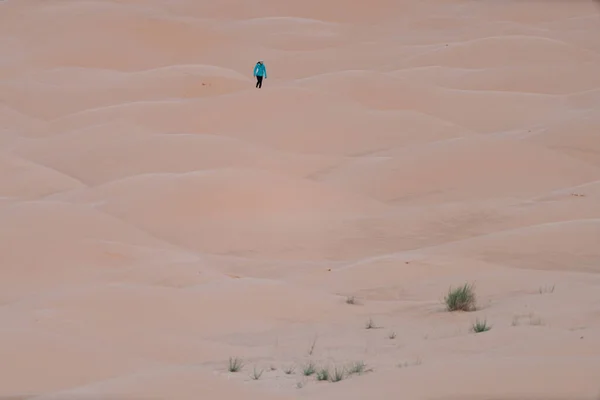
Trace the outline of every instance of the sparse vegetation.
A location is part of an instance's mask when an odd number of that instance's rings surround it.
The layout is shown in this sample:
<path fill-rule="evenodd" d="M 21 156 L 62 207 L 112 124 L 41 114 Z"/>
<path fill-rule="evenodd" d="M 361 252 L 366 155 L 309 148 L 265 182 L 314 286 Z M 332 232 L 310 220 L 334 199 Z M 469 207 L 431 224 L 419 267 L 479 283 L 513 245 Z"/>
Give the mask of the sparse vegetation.
<path fill-rule="evenodd" d="M 369 319 L 365 325 L 365 328 L 368 329 L 373 329 L 377 327 L 372 319 L 373 318 L 369 318 Z"/>
<path fill-rule="evenodd" d="M 310 361 L 304 366 L 303 370 L 303 374 L 306 376 L 310 376 L 313 375 L 316 371 L 316 367 L 314 363 L 311 361 Z"/>
<path fill-rule="evenodd" d="M 290 366 L 285 368 L 284 371 L 285 374 L 290 375 L 294 373 L 295 371 L 295 366 L 293 365 Z"/>
<path fill-rule="evenodd" d="M 259 380 L 262 375 L 264 371 L 264 370 L 261 369 L 260 371 L 257 370 L 255 365 L 251 378 L 254 380 Z"/>
<path fill-rule="evenodd" d="M 527 319 L 529 325 L 540 326 L 538 325 L 543 325 L 543 321 L 540 317 L 536 317 L 533 313 L 529 313 L 528 315 L 518 315 L 514 316 L 512 322 L 512 326 L 516 326 L 520 325 L 520 322 L 522 318 Z"/>
<path fill-rule="evenodd" d="M 235 357 L 234 358 L 230 357 L 229 359 L 229 363 L 228 368 L 229 372 L 237 372 L 241 370 L 243 366 L 243 362 L 241 358 Z"/>
<path fill-rule="evenodd" d="M 408 362 L 408 361 L 402 363 L 402 362 L 398 364 L 397 365 L 398 368 L 405 368 L 411 366 L 416 366 L 421 364 L 421 359 L 418 358 L 418 359 L 412 362 Z"/>
<path fill-rule="evenodd" d="M 316 344 L 317 340 L 317 336 L 315 334 L 315 337 L 308 351 L 308 355 L 312 355 L 314 351 Z"/>
<path fill-rule="evenodd" d="M 325 366 L 317 368 L 315 364 L 311 361 L 303 367 L 303 375 L 307 376 L 315 375 L 316 381 L 322 381 L 339 382 L 348 376 L 356 374 L 359 375 L 373 370 L 367 367 L 366 363 L 363 361 L 358 361 L 350 363 L 347 367 L 341 366 L 335 366 L 332 368 L 329 366 Z"/>
<path fill-rule="evenodd" d="M 345 375 L 345 371 L 344 368 L 338 368 L 337 366 L 335 367 L 334 368 L 333 373 L 331 376 L 330 381 L 333 382 L 338 382 L 344 379 Z"/>
<path fill-rule="evenodd" d="M 330 379 L 330 376 L 329 369 L 325 367 L 323 367 L 318 370 L 316 374 L 316 377 L 318 381 L 326 381 Z"/>
<path fill-rule="evenodd" d="M 543 322 L 541 318 L 539 317 L 530 317 L 529 324 L 530 322 L 530 325 L 538 326 L 543 325 Z"/>
<path fill-rule="evenodd" d="M 366 368 L 366 364 L 362 361 L 356 361 L 358 362 L 351 363 L 349 367 L 348 368 L 348 374 L 361 374 L 367 371 Z"/>
<path fill-rule="evenodd" d="M 475 293 L 473 289 L 473 285 L 465 284 L 464 286 L 454 289 L 450 288 L 448 293 L 444 300 L 448 311 L 474 311 L 476 308 L 476 300 Z"/>
<path fill-rule="evenodd" d="M 472 326 L 472 328 L 473 332 L 478 333 L 484 332 L 490 330 L 491 328 L 491 326 L 487 325 L 487 323 L 486 321 L 482 321 L 476 320 L 476 321 Z"/>
<path fill-rule="evenodd" d="M 357 300 L 355 296 L 348 296 L 346 299 L 346 303 L 352 305 L 353 305 L 357 304 Z"/>
<path fill-rule="evenodd" d="M 550 286 L 552 287 L 546 286 L 544 286 L 539 288 L 539 292 L 540 294 L 549 293 L 553 293 L 555 289 L 555 285 Z"/>
<path fill-rule="evenodd" d="M 388 338 L 392 340 L 396 338 L 396 332 L 392 331 L 388 334 Z"/>

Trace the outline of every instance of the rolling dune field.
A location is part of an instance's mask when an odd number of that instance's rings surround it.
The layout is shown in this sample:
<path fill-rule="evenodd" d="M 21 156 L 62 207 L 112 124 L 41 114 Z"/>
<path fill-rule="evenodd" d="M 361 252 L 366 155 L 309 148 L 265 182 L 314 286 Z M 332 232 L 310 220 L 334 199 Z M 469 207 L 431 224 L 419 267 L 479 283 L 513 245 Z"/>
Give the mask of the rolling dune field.
<path fill-rule="evenodd" d="M 367 3 L 336 0 L 5 0 L 0 3 L 0 343 L 0 398 L 38 400 L 210 400 L 397 400 L 596 400 L 600 398 L 600 3 L 592 0 L 373 0 Z M 473 285 L 476 307 L 470 311 L 447 311 L 444 296 L 467 283 Z M 252 68 L 263 58 L 269 77 L 256 89 Z"/>

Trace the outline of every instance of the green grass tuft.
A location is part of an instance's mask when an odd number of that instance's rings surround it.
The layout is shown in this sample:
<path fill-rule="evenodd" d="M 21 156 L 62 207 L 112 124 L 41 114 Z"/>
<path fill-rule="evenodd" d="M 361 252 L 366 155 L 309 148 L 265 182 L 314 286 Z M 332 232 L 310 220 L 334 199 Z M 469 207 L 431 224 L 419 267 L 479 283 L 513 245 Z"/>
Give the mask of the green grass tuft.
<path fill-rule="evenodd" d="M 363 361 L 356 361 L 358 362 L 351 363 L 347 370 L 348 374 L 359 374 L 359 375 L 365 372 L 367 372 L 366 365 Z"/>
<path fill-rule="evenodd" d="M 264 371 L 264 370 L 257 371 L 256 367 L 254 367 L 254 370 L 251 376 L 252 379 L 255 380 L 259 380 L 262 375 Z"/>
<path fill-rule="evenodd" d="M 311 361 L 310 361 L 304 366 L 303 370 L 303 374 L 306 376 L 308 376 L 312 375 L 316 372 L 316 368 L 315 364 Z"/>
<path fill-rule="evenodd" d="M 540 294 L 549 293 L 554 293 L 555 289 L 555 285 L 554 285 L 550 287 L 548 286 L 544 286 L 539 288 L 539 292 Z"/>
<path fill-rule="evenodd" d="M 326 381 L 330 379 L 330 374 L 329 369 L 324 367 L 324 368 L 319 369 L 316 374 L 316 377 L 318 381 Z"/>
<path fill-rule="evenodd" d="M 474 311 L 476 308 L 476 299 L 474 291 L 472 285 L 466 284 L 464 286 L 454 289 L 451 288 L 448 293 L 444 300 L 448 311 Z"/>
<path fill-rule="evenodd" d="M 243 360 L 237 357 L 234 358 L 230 357 L 229 359 L 229 363 L 228 370 L 231 372 L 237 372 L 241 370 L 243 366 Z"/>
<path fill-rule="evenodd" d="M 338 368 L 337 366 L 335 367 L 334 368 L 333 373 L 330 378 L 330 381 L 333 382 L 338 382 L 344 379 L 346 375 L 345 374 L 345 369 L 343 368 Z"/>
<path fill-rule="evenodd" d="M 491 330 L 491 326 L 487 325 L 487 322 L 485 321 L 481 322 L 483 321 L 476 320 L 476 321 L 472 326 L 472 328 L 473 332 L 478 333 L 479 333 Z"/>

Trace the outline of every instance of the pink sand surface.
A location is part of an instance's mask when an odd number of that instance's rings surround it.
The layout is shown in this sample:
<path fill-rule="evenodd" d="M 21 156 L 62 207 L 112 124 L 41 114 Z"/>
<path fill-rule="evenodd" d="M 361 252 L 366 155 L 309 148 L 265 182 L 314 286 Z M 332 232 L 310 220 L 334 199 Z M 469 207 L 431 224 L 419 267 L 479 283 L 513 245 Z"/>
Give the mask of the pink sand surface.
<path fill-rule="evenodd" d="M 600 5 L 597 1 L 341 0 L 5 0 L 0 2 L 0 354 L 0 396 L 37 400 L 90 399 L 331 400 L 580 400 L 600 397 Z M 443 300 L 450 287 L 474 283 L 478 309 L 470 312 L 446 312 Z M 318 371 L 344 372 L 342 381 L 321 381 L 302 372 L 311 361 Z M 269 76 L 259 91 L 251 74 L 256 60 L 264 58 Z M 492 329 L 478 334 L 470 330 L 476 320 L 486 320 Z M 244 360 L 240 372 L 227 371 L 230 356 Z M 366 363 L 363 373 L 350 373 L 351 364 Z"/>

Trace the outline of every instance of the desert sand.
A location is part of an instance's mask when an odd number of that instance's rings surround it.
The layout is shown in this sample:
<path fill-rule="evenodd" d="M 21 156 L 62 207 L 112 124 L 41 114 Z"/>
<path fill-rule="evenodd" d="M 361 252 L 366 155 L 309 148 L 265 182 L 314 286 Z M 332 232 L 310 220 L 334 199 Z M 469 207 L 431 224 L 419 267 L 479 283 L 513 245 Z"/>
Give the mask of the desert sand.
<path fill-rule="evenodd" d="M 595 1 L 343 0 L 7 0 L 0 2 L 0 321 L 0 397 L 36 400 L 164 399 L 325 400 L 582 400 L 600 397 L 600 5 Z M 473 283 L 478 307 L 473 311 L 448 311 L 443 301 L 449 289 Z M 257 60 L 264 59 L 269 77 L 259 90 L 251 73 Z M 309 363 L 342 379 L 321 380 L 303 373 Z M 244 366 L 238 372 L 229 371 L 229 360 L 238 357 Z M 471 327 L 479 319 L 492 329 L 477 333 Z"/>

